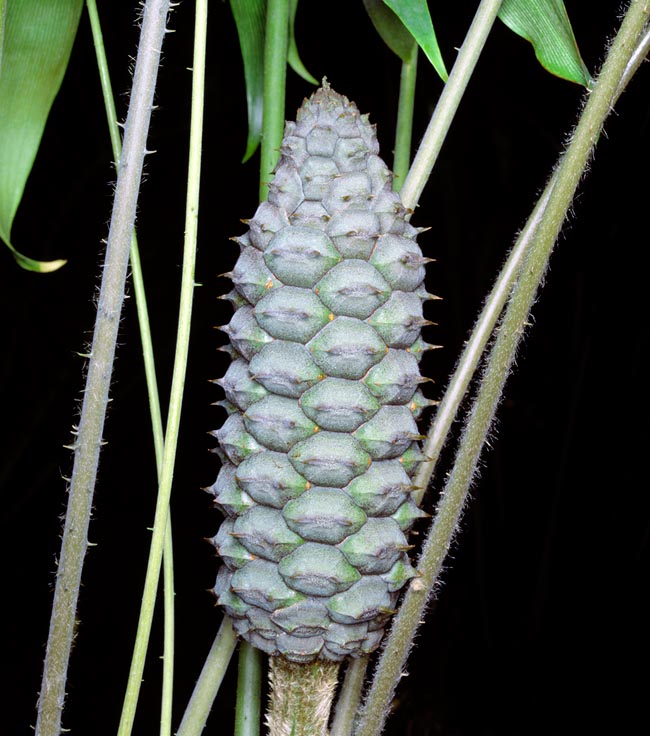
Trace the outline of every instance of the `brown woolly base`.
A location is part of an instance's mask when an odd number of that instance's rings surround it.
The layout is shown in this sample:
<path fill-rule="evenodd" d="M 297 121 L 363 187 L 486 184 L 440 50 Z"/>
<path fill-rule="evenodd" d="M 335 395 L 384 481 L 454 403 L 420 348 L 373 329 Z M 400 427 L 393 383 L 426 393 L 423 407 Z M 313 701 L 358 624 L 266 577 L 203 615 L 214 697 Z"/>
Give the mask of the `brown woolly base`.
<path fill-rule="evenodd" d="M 269 706 L 266 718 L 269 736 L 327 736 L 330 711 L 338 677 L 339 663 L 325 662 L 318 662 L 311 664 L 302 664 L 290 662 L 281 657 L 270 657 L 269 680 L 270 685 Z"/>

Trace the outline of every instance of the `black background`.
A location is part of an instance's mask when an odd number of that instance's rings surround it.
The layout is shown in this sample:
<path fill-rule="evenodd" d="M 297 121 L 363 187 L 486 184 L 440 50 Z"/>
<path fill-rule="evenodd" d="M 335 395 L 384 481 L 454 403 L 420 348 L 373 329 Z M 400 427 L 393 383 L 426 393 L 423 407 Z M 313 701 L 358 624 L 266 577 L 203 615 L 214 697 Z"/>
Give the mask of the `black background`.
<path fill-rule="evenodd" d="M 628 731 L 647 709 L 647 604 L 649 508 L 646 473 L 648 442 L 647 356 L 648 70 L 643 68 L 611 117 L 557 248 L 494 430 L 439 592 L 419 635 L 386 734 L 474 736 Z M 34 258 L 68 258 L 62 270 L 44 277 L 19 270 L 6 250 L 0 252 L 2 335 L 2 535 L 4 634 L 2 665 L 5 696 L 3 733 L 30 734 L 39 685 L 71 455 L 65 448 L 78 413 L 85 365 L 80 357 L 90 338 L 114 177 L 89 28 L 84 14 L 66 78 L 55 104 L 13 231 L 14 245 Z M 574 122 L 583 96 L 581 88 L 541 71 L 528 44 L 497 24 L 412 222 L 432 228 L 419 239 L 425 253 L 437 259 L 427 275 L 432 290 L 443 297 L 426 315 L 440 324 L 425 335 L 445 347 L 424 359 L 424 372 L 437 380 L 428 395 L 438 398 L 516 231 L 521 227 Z M 219 389 L 207 381 L 224 374 L 223 336 L 212 328 L 229 320 L 230 306 L 215 298 L 229 288 L 220 274 L 232 268 L 238 249 L 228 240 L 256 210 L 259 159 L 240 165 L 247 133 L 241 61 L 228 3 L 211 3 L 199 252 L 189 367 L 172 504 L 175 542 L 177 634 L 175 716 L 177 725 L 220 620 L 209 593 L 218 563 L 204 538 L 215 535 L 220 517 L 200 488 L 212 484 L 219 466 L 207 432 L 223 422 Z M 71 666 L 64 725 L 77 734 L 115 734 L 128 671 L 146 562 L 155 497 L 155 472 L 134 300 L 126 302 L 95 504 L 79 610 L 80 624 Z M 184 0 L 171 16 L 150 139 L 137 223 L 164 406 L 169 391 L 180 278 L 188 131 L 193 4 Z M 390 162 L 400 62 L 381 43 L 359 2 L 304 2 L 296 18 L 300 52 L 308 69 L 354 101 L 377 125 L 383 156 Z M 101 9 L 119 114 L 124 117 L 138 35 L 135 4 L 114 3 Z M 584 3 L 566 2 L 586 64 L 594 71 L 618 22 L 619 2 Z M 134 733 L 157 732 L 161 642 L 158 615 Z M 457 3 L 451 11 L 430 4 L 445 59 L 450 67 L 476 4 Z M 421 137 L 442 85 L 421 57 L 414 136 Z M 231 733 L 235 670 L 232 666 L 206 733 Z M 286 114 L 290 118 L 312 87 L 289 71 Z M 426 505 L 434 506 L 440 480 Z"/>

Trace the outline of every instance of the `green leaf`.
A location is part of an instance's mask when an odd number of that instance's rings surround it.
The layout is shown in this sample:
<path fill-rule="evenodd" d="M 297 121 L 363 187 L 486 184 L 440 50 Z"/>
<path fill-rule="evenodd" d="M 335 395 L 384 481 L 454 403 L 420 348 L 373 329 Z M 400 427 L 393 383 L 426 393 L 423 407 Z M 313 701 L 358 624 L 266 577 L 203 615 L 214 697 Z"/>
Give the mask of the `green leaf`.
<path fill-rule="evenodd" d="M 533 46 L 536 57 L 542 66 L 551 73 L 564 79 L 589 87 L 593 80 L 580 55 L 563 0 L 504 0 L 499 12 L 499 17 L 507 27 L 530 42 Z"/>
<path fill-rule="evenodd" d="M 264 56 L 265 36 L 266 0 L 229 0 L 237 29 L 244 68 L 248 116 L 248 133 L 246 150 L 242 162 L 248 161 L 257 149 L 261 141 L 263 120 Z M 310 83 L 318 84 L 317 80 L 309 73 L 300 59 L 295 38 L 294 29 L 298 0 L 289 0 L 289 32 L 288 63 L 297 74 Z"/>
<path fill-rule="evenodd" d="M 384 42 L 402 61 L 407 63 L 411 61 L 414 50 L 417 46 L 417 42 L 398 17 L 382 0 L 363 0 L 365 8 L 375 28 Z"/>
<path fill-rule="evenodd" d="M 309 73 L 300 59 L 295 38 L 295 17 L 297 9 L 298 0 L 289 0 L 289 36 L 288 63 L 293 70 L 295 72 L 306 81 L 318 86 L 318 81 Z"/>
<path fill-rule="evenodd" d="M 265 0 L 230 0 L 231 8 L 237 29 L 244 68 L 248 116 L 248 133 L 246 150 L 242 162 L 246 162 L 253 155 L 260 143 L 262 131 L 263 113 L 264 51 L 265 18 L 266 4 Z"/>
<path fill-rule="evenodd" d="M 437 41 L 426 0 L 384 0 L 385 4 L 395 13 L 417 42 L 443 81 L 447 82 L 448 76 Z"/>
<path fill-rule="evenodd" d="M 60 87 L 69 59 L 83 7 L 83 0 L 0 0 L 0 29 L 4 21 L 4 33 L 0 35 L 1 48 L 0 101 L 0 236 L 21 266 L 29 270 L 43 272 L 55 270 L 66 262 L 61 260 L 45 262 L 36 261 L 21 254 L 12 246 L 10 238 L 11 228 L 39 147 L 50 109 Z"/>
<path fill-rule="evenodd" d="M 6 0 L 0 0 L 0 75 L 2 71 L 2 59 L 4 43 L 5 26 L 6 10 Z"/>

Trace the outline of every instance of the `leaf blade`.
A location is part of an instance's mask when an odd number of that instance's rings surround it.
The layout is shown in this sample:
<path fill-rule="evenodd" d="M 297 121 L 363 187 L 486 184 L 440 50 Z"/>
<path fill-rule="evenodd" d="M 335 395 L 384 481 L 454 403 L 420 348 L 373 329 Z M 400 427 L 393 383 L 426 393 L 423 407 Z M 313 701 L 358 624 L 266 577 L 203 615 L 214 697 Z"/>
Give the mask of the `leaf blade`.
<path fill-rule="evenodd" d="M 319 84 L 317 80 L 311 75 L 304 65 L 299 55 L 295 34 L 295 17 L 299 0 L 289 0 L 289 41 L 288 56 L 287 60 L 289 65 L 293 70 L 297 74 L 306 81 L 315 85 Z"/>
<path fill-rule="evenodd" d="M 426 0 L 383 0 L 386 5 L 393 11 L 412 35 L 443 81 L 447 81 L 448 75 L 437 40 Z"/>
<path fill-rule="evenodd" d="M 563 0 L 504 0 L 499 11 L 499 17 L 508 28 L 531 43 L 539 63 L 548 71 L 558 77 L 589 87 L 593 81 L 588 69 L 582 60 L 568 15 Z"/>
<path fill-rule="evenodd" d="M 2 72 L 0 76 L 0 237 L 9 248 L 19 265 L 32 271 L 45 272 L 55 270 L 66 262 L 61 260 L 45 262 L 36 261 L 18 252 L 11 243 L 11 228 L 39 147 L 51 107 L 58 92 L 68 64 L 83 7 L 83 0 L 24 0 L 5 3 L 4 32 L 2 36 Z"/>
<path fill-rule="evenodd" d="M 248 130 L 246 148 L 242 162 L 248 161 L 256 151 L 261 140 L 263 119 L 264 50 L 266 4 L 265 0 L 230 0 L 230 4 L 237 30 L 244 68 L 248 118 Z"/>
<path fill-rule="evenodd" d="M 386 45 L 404 62 L 408 63 L 412 58 L 414 47 L 417 47 L 417 42 L 395 13 L 381 0 L 363 0 L 364 6 L 375 28 Z"/>

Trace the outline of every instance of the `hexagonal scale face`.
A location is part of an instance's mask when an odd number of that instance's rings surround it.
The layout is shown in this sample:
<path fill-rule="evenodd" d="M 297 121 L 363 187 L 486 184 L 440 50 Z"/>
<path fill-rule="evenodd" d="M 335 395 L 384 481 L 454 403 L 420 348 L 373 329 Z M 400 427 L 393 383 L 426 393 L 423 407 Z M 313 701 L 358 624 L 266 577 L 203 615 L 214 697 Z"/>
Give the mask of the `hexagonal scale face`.
<path fill-rule="evenodd" d="M 304 600 L 305 596 L 287 586 L 284 582 L 278 571 L 277 565 L 266 560 L 256 559 L 234 573 L 230 584 L 232 591 L 242 600 L 250 604 L 271 612 Z"/>
<path fill-rule="evenodd" d="M 332 182 L 339 174 L 339 170 L 335 162 L 330 157 L 316 156 L 310 156 L 303 164 L 301 168 L 300 174 L 303 186 L 304 195 L 306 200 L 321 201 L 327 192 Z"/>
<path fill-rule="evenodd" d="M 405 404 L 411 400 L 421 380 L 417 359 L 412 353 L 402 350 L 390 349 L 380 363 L 369 370 L 363 381 L 373 395 L 383 404 Z"/>
<path fill-rule="evenodd" d="M 373 328 L 365 322 L 350 317 L 338 317 L 329 324 L 314 338 L 307 345 L 313 359 L 326 374 L 333 377 L 351 379 L 360 379 L 368 369 L 380 361 L 387 351 L 387 347 Z"/>
<path fill-rule="evenodd" d="M 356 532 L 366 523 L 367 516 L 352 500 L 347 494 L 338 489 L 322 487 L 312 487 L 298 498 L 288 503 L 283 510 L 283 515 L 288 526 L 305 540 L 329 544 L 337 544 Z"/>
<path fill-rule="evenodd" d="M 334 314 L 363 319 L 368 317 L 389 298 L 391 291 L 390 286 L 376 269 L 365 261 L 357 259 L 347 259 L 334 267 L 317 283 L 315 290 L 322 302 L 331 309 Z"/>
<path fill-rule="evenodd" d="M 267 390 L 280 395 L 298 399 L 307 390 L 323 379 L 324 375 L 319 367 L 315 364 L 306 348 L 302 344 L 281 340 L 275 340 L 261 349 L 251 360 L 249 366 L 250 376 Z"/>
<path fill-rule="evenodd" d="M 283 558 L 278 567 L 278 571 L 287 584 L 293 589 L 308 595 L 323 596 L 330 596 L 345 591 L 361 578 L 360 574 L 346 559 L 339 549 L 333 546 L 307 542 L 289 555 Z"/>
<path fill-rule="evenodd" d="M 424 321 L 422 311 L 422 303 L 415 293 L 397 291 L 392 294 L 390 298 L 369 317 L 368 321 L 377 331 L 388 347 L 405 349 L 411 346 L 419 336 Z"/>
<path fill-rule="evenodd" d="M 376 460 L 396 458 L 402 455 L 419 435 L 417 426 L 408 407 L 402 406 L 383 406 L 375 416 L 359 428 L 354 435 L 364 449 Z"/>
<path fill-rule="evenodd" d="M 279 510 L 260 506 L 255 506 L 236 519 L 230 534 L 250 552 L 257 557 L 275 562 L 279 562 L 282 558 L 304 543 L 302 538 L 294 532 L 290 530 Z"/>
<path fill-rule="evenodd" d="M 351 432 L 370 419 L 379 409 L 381 405 L 372 395 L 366 387 L 358 381 L 334 378 L 326 378 L 309 390 L 304 393 L 300 400 L 303 412 L 318 425 L 323 429 L 340 432 Z"/>
<path fill-rule="evenodd" d="M 318 428 L 302 411 L 297 400 L 270 394 L 261 400 L 251 405 L 244 415 L 244 422 L 247 430 L 263 447 L 276 451 L 286 452 L 297 442 L 311 436 Z"/>
<path fill-rule="evenodd" d="M 308 289 L 287 286 L 271 290 L 255 307 L 254 314 L 261 328 L 274 338 L 295 341 L 304 344 L 309 340 L 330 321 L 330 310 L 326 308 L 314 293 Z"/>
<path fill-rule="evenodd" d="M 371 255 L 376 243 L 377 238 L 381 231 L 378 216 L 374 213 L 367 210 L 350 209 L 334 215 L 327 224 L 327 230 L 337 249 L 344 257 L 367 260 Z"/>
<path fill-rule="evenodd" d="M 386 460 L 382 461 L 374 461 L 367 471 L 350 482 L 345 490 L 353 499 L 357 505 L 369 515 L 376 516 L 386 516 L 394 513 L 407 498 L 409 493 L 414 489 L 410 478 L 399 460 Z"/>
<path fill-rule="evenodd" d="M 264 255 L 254 247 L 246 247 L 242 251 L 232 272 L 231 278 L 238 292 L 251 304 L 255 304 L 271 289 L 278 285 L 273 275 L 264 262 Z"/>
<path fill-rule="evenodd" d="M 270 241 L 264 254 L 264 260 L 269 269 L 285 285 L 310 288 L 333 266 L 340 261 L 341 257 L 328 236 L 323 232 L 311 228 L 294 226 L 285 228 L 277 233 Z"/>
<path fill-rule="evenodd" d="M 255 454 L 240 464 L 232 474 L 237 486 L 241 488 L 247 497 L 259 503 L 281 509 L 288 501 L 299 496 L 309 488 L 310 483 L 296 471 L 285 453 L 267 451 Z"/>
<path fill-rule="evenodd" d="M 295 469 L 312 483 L 316 485 L 339 488 L 344 486 L 367 469 L 371 461 L 370 457 L 352 436 L 334 432 L 319 432 L 308 439 L 296 444 L 289 453 L 289 459 Z"/>
<path fill-rule="evenodd" d="M 370 575 L 388 572 L 398 559 L 403 556 L 407 545 L 407 541 L 399 526 L 393 518 L 370 518 L 360 530 L 346 539 L 339 545 L 339 549 L 343 552 L 350 563 L 363 574 Z"/>
<path fill-rule="evenodd" d="M 405 291 L 413 291 L 423 282 L 425 274 L 422 253 L 418 245 L 414 240 L 394 234 L 385 234 L 378 238 L 376 247 L 371 257 L 370 261 L 382 274 L 391 285 L 393 289 Z"/>

